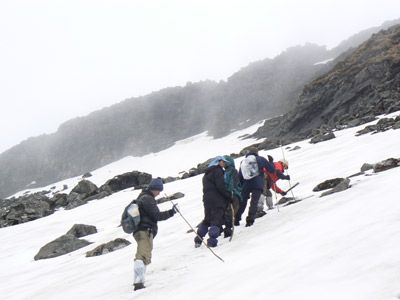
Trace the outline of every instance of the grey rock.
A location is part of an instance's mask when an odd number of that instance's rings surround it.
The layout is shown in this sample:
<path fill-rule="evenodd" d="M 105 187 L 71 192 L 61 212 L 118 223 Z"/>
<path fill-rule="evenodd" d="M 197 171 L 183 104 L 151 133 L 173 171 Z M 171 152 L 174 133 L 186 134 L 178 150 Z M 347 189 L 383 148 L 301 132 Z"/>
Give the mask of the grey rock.
<path fill-rule="evenodd" d="M 325 141 L 332 139 L 336 137 L 334 133 L 332 132 L 330 132 L 325 134 L 314 136 L 315 137 L 311 138 L 310 143 L 313 144 L 314 144 Z"/>
<path fill-rule="evenodd" d="M 330 190 L 323 193 L 322 193 L 320 197 L 322 197 L 335 193 L 343 191 L 351 187 L 350 183 L 350 179 L 347 178 L 341 182 L 336 186 Z"/>
<path fill-rule="evenodd" d="M 364 163 L 361 167 L 360 171 L 363 172 L 370 170 L 374 168 L 374 165 L 372 165 L 374 164 Z"/>
<path fill-rule="evenodd" d="M 118 238 L 113 241 L 100 245 L 94 249 L 86 253 L 86 257 L 91 257 L 103 255 L 123 248 L 131 244 L 130 242 L 126 240 L 121 238 Z"/>
<path fill-rule="evenodd" d="M 175 193 L 171 195 L 170 194 L 168 198 L 166 197 L 162 197 L 158 199 L 157 198 L 157 203 L 160 204 L 171 200 L 175 200 L 181 198 L 185 196 L 184 194 L 180 192 L 177 192 Z"/>
<path fill-rule="evenodd" d="M 314 187 L 313 191 L 315 192 L 324 190 L 333 188 L 345 180 L 345 178 L 333 178 L 335 179 L 330 179 L 323 182 L 319 184 L 315 187 Z"/>
<path fill-rule="evenodd" d="M 135 189 L 139 189 L 143 188 L 150 183 L 151 179 L 152 179 L 152 175 L 144 172 L 134 171 L 130 172 L 118 175 L 111 179 L 106 182 L 105 184 L 100 187 L 100 191 L 105 191 L 113 193 L 119 191 L 129 188 L 134 187 Z"/>
<path fill-rule="evenodd" d="M 91 243 L 85 240 L 79 239 L 72 235 L 66 234 L 49 243 L 42 247 L 39 251 L 34 257 L 35 260 L 46 259 L 60 256 L 74 251 L 91 244 Z"/>
<path fill-rule="evenodd" d="M 83 237 L 89 235 L 96 233 L 97 233 L 97 231 L 96 227 L 92 225 L 78 224 L 74 224 L 72 228 L 66 233 L 73 236 L 74 236 L 77 238 Z"/>
<path fill-rule="evenodd" d="M 373 169 L 375 173 L 376 173 L 388 170 L 389 169 L 397 167 L 400 165 L 400 159 L 392 158 L 390 158 L 383 161 L 379 162 L 375 164 Z"/>

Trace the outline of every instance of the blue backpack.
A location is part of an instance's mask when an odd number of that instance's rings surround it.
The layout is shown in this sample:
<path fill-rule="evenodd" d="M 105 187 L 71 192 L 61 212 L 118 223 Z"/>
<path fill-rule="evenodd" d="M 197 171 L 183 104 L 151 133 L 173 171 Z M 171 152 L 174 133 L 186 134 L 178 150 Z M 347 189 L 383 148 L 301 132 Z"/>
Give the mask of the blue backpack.
<path fill-rule="evenodd" d="M 122 215 L 121 220 L 121 225 L 124 232 L 129 234 L 134 233 L 139 230 L 138 226 L 140 222 L 140 214 L 139 207 L 135 199 L 134 201 L 127 206 L 125 208 Z"/>

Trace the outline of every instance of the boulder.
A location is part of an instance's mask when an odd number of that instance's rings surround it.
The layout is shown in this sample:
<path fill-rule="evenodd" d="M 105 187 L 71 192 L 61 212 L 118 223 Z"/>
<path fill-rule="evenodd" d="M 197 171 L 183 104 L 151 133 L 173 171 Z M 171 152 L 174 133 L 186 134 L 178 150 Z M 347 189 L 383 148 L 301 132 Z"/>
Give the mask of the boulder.
<path fill-rule="evenodd" d="M 370 170 L 374 168 L 374 165 L 372 165 L 374 164 L 364 163 L 361 167 L 360 171 L 363 172 Z"/>
<path fill-rule="evenodd" d="M 325 141 L 332 139 L 336 137 L 334 133 L 332 132 L 328 132 L 328 133 L 317 135 L 311 138 L 310 143 L 313 144 L 314 144 Z"/>
<path fill-rule="evenodd" d="M 83 180 L 82 180 L 72 189 L 71 193 L 76 193 L 82 195 L 84 195 L 85 196 L 81 199 L 86 198 L 97 193 L 98 189 L 98 187 L 90 181 L 85 179 Z"/>
<path fill-rule="evenodd" d="M 86 257 L 91 257 L 103 255 L 125 247 L 131 244 L 132 243 L 122 238 L 118 238 L 114 240 L 104 244 L 100 245 L 92 250 L 86 253 Z"/>
<path fill-rule="evenodd" d="M 389 169 L 397 167 L 400 165 L 400 159 L 392 158 L 390 158 L 375 164 L 373 169 L 375 173 L 376 173 L 388 170 Z"/>
<path fill-rule="evenodd" d="M 322 193 L 320 197 L 322 197 L 335 193 L 343 191 L 351 187 L 350 183 L 350 179 L 346 178 L 346 179 L 340 182 L 340 183 L 330 190 L 323 193 Z"/>
<path fill-rule="evenodd" d="M 330 179 L 323 182 L 319 184 L 315 187 L 313 189 L 314 192 L 316 192 L 324 190 L 333 188 L 345 180 L 345 178 L 333 178 L 335 179 Z"/>
<path fill-rule="evenodd" d="M 97 231 L 96 227 L 92 225 L 78 224 L 74 224 L 71 229 L 66 233 L 73 236 L 74 236 L 77 238 L 83 237 L 89 235 L 96 233 L 97 233 Z"/>
<path fill-rule="evenodd" d="M 34 256 L 34 260 L 46 259 L 55 257 L 63 255 L 75 251 L 92 243 L 85 240 L 81 240 L 74 236 L 69 234 L 66 234 L 47 244 L 40 249 L 38 253 Z"/>
<path fill-rule="evenodd" d="M 150 182 L 152 178 L 152 175 L 147 173 L 136 171 L 131 171 L 133 172 L 128 172 L 114 177 L 106 182 L 105 184 L 100 187 L 100 191 L 107 191 L 112 193 L 133 187 L 136 189 L 140 189 L 146 187 Z"/>
<path fill-rule="evenodd" d="M 10 226 L 38 219 L 51 214 L 54 212 L 49 203 L 50 202 L 48 197 L 39 193 L 37 194 L 26 195 L 9 202 L 3 202 L 2 212 L 0 216 L 1 221 L 0 223 L 0 227 Z"/>
<path fill-rule="evenodd" d="M 168 201 L 177 199 L 181 198 L 185 196 L 183 193 L 179 192 L 175 193 L 171 195 L 167 198 L 168 197 L 162 197 L 158 199 L 157 200 L 157 204 L 163 203 Z"/>

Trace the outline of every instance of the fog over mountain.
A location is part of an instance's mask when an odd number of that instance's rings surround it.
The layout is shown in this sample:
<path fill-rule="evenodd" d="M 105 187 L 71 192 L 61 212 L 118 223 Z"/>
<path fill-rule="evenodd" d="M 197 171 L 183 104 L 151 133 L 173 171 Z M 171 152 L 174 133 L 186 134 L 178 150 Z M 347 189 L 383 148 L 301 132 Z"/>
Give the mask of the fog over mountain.
<path fill-rule="evenodd" d="M 305 85 L 314 79 L 331 70 L 333 63 L 317 63 L 337 56 L 341 53 L 357 46 L 380 28 L 374 28 L 348 39 L 333 50 L 327 50 L 326 47 L 310 44 L 289 48 L 273 59 L 267 59 L 251 63 L 229 77 L 227 81 L 205 81 L 187 84 L 182 87 L 170 87 L 142 97 L 132 98 L 82 117 L 70 120 L 61 125 L 56 133 L 30 138 L 0 155 L 0 197 L 5 197 L 18 190 L 29 186 L 41 186 L 68 177 L 75 176 L 99 167 L 128 155 L 137 156 L 167 148 L 176 141 L 207 130 L 214 136 L 222 136 L 233 130 L 249 125 L 263 119 L 269 118 L 288 112 L 296 102 Z"/>

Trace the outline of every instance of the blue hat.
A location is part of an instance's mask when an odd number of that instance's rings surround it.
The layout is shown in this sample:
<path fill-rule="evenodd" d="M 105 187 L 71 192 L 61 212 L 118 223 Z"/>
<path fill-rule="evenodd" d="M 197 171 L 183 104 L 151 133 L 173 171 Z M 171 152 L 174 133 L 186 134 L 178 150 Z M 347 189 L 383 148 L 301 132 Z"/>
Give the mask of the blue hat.
<path fill-rule="evenodd" d="M 228 163 L 230 162 L 223 156 L 219 156 L 215 157 L 209 164 L 208 167 L 214 166 L 220 164 L 218 163 L 222 160 Z"/>
<path fill-rule="evenodd" d="M 159 177 L 156 178 L 151 180 L 150 184 L 148 185 L 148 189 L 150 190 L 163 191 L 163 182 L 161 178 Z"/>

